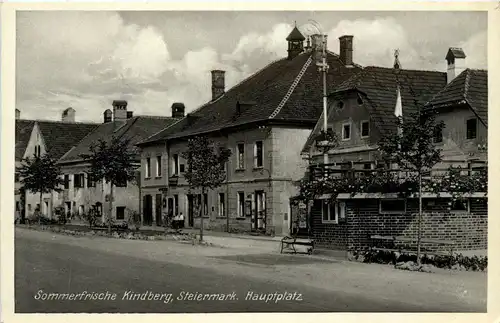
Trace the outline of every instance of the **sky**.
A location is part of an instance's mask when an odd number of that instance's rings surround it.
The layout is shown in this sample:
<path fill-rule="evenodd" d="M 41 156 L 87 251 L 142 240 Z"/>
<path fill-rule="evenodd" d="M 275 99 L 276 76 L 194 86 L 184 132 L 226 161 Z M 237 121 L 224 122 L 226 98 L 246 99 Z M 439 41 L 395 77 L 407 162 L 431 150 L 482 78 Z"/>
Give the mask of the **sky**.
<path fill-rule="evenodd" d="M 465 66 L 473 68 L 487 69 L 487 12 L 428 12 L 292 11 L 270 12 L 230 11 L 220 12 L 142 11 L 113 12 L 109 11 L 18 11 L 16 26 L 16 106 L 21 112 L 21 118 L 60 120 L 62 111 L 70 106 L 76 110 L 76 122 L 102 122 L 104 110 L 110 108 L 114 99 L 125 99 L 134 115 L 151 115 L 170 116 L 172 102 L 183 102 L 188 113 L 209 100 L 211 96 L 211 69 L 226 70 L 226 90 L 275 60 L 286 56 L 287 43 L 285 39 L 295 24 L 307 35 L 315 32 L 309 20 L 313 19 L 328 36 L 328 49 L 338 54 L 339 46 L 338 37 L 349 34 L 354 36 L 354 62 L 363 65 L 392 66 L 394 49 L 400 49 L 399 59 L 403 68 L 446 71 L 445 55 L 449 47 L 462 47 L 467 55 Z"/>

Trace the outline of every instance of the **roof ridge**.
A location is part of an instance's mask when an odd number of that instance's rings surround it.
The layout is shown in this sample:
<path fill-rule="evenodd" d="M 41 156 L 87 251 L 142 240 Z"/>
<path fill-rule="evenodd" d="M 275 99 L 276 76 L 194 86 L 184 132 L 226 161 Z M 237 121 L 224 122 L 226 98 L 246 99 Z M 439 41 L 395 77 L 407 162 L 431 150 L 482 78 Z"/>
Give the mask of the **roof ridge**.
<path fill-rule="evenodd" d="M 310 56 L 304 64 L 298 75 L 296 77 L 292 83 L 288 91 L 283 98 L 276 108 L 271 114 L 268 119 L 270 119 L 274 118 L 281 110 L 288 100 L 298 84 L 303 76 L 307 69 L 310 65 L 312 61 L 312 57 Z"/>
<path fill-rule="evenodd" d="M 416 69 L 408 69 L 402 68 L 398 70 L 400 71 L 417 72 L 435 73 L 446 74 L 446 72 L 443 72 L 438 70 L 434 70 Z M 395 69 L 393 67 L 389 67 L 372 65 L 368 65 L 368 66 L 363 67 L 363 71 L 365 69 L 373 68 L 380 69 L 391 70 Z"/>
<path fill-rule="evenodd" d="M 426 106 L 431 105 L 431 101 L 432 103 L 436 97 L 437 97 L 444 92 L 458 80 L 462 74 L 463 73 L 468 71 L 470 69 L 467 69 L 465 70 L 448 83 L 439 91 L 423 105 Z"/>
<path fill-rule="evenodd" d="M 42 122 L 58 124 L 70 124 L 89 125 L 98 125 L 101 123 L 95 122 L 66 122 L 54 120 L 35 119 L 16 119 L 19 121 L 23 121 Z"/>
<path fill-rule="evenodd" d="M 467 96 L 469 89 L 471 74 L 470 76 L 471 72 L 470 69 L 466 69 L 464 72 L 466 73 L 465 77 L 464 86 L 464 91 L 463 96 L 465 100 L 467 100 Z"/>
<path fill-rule="evenodd" d="M 146 143 L 153 137 L 170 128 L 177 124 L 186 118 L 187 117 L 182 117 L 184 118 L 180 118 L 171 124 L 157 132 L 151 135 L 140 142 L 136 144 L 136 146 L 139 145 Z"/>

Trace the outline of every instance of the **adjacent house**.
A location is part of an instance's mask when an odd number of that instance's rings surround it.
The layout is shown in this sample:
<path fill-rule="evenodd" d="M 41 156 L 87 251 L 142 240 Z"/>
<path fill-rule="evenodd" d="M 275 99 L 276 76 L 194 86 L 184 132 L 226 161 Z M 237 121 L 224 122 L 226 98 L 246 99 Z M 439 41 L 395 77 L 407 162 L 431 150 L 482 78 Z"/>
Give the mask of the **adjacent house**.
<path fill-rule="evenodd" d="M 63 174 L 64 186 L 62 193 L 55 193 L 55 199 L 54 204 L 64 207 L 64 211 L 75 220 L 80 219 L 82 215 L 92 209 L 96 211 L 99 221 L 104 222 L 108 217 L 102 215 L 109 214 L 110 184 L 101 182 L 95 183 L 87 177 L 88 164 L 80 155 L 90 153 L 90 147 L 99 140 L 110 141 L 113 137 L 126 139 L 130 140 L 129 149 L 137 154 L 137 164 L 139 168 L 140 160 L 139 153 L 136 144 L 170 125 L 176 121 L 175 115 L 171 117 L 151 116 L 134 116 L 132 111 L 127 110 L 128 101 L 116 100 L 113 103 L 113 111 L 107 109 L 103 114 L 103 122 L 65 153 L 58 161 Z M 127 215 L 131 212 L 140 212 L 140 185 L 137 181 L 117 184 L 114 188 L 114 194 L 112 218 L 118 222 L 127 221 Z M 150 226 L 153 220 L 145 217 L 143 223 Z"/>
<path fill-rule="evenodd" d="M 196 214 L 197 207 L 202 208 L 206 227 L 214 230 L 233 231 L 257 231 L 280 235 L 288 233 L 290 225 L 290 198 L 296 194 L 297 188 L 294 182 L 302 177 L 307 165 L 300 155 L 300 151 L 322 112 L 323 86 L 322 75 L 317 66 L 326 44 L 320 35 L 314 35 L 307 39 L 295 27 L 286 39 L 288 43 L 288 55 L 266 66 L 230 89 L 225 90 L 225 71 L 212 70 L 212 99 L 190 113 L 176 124 L 158 133 L 139 144 L 141 151 L 143 217 L 158 218 L 158 212 L 184 213 L 186 227 L 199 227 L 199 218 Z M 232 151 L 232 156 L 227 165 L 227 181 L 223 186 L 202 196 L 196 192 L 191 192 L 183 175 L 187 166 L 181 155 L 187 148 L 187 139 L 198 135 L 206 135 Z M 352 36 L 342 36 L 340 40 L 340 55 L 326 50 L 326 60 L 329 66 L 326 85 L 330 91 L 361 69 L 353 61 Z M 159 156 L 168 156 L 168 160 L 159 158 Z M 161 200 L 163 209 L 157 207 Z"/>
<path fill-rule="evenodd" d="M 445 127 L 443 131 L 435 134 L 434 142 L 443 149 L 443 162 L 435 167 L 462 166 L 471 174 L 476 174 L 474 170 L 483 167 L 487 157 L 487 71 L 467 69 L 457 70 L 465 56 L 461 49 L 451 47 L 446 57 L 448 64 L 448 72 L 417 71 L 401 69 L 398 63 L 394 68 L 367 67 L 336 88 L 329 96 L 328 130 L 337 134 L 340 143 L 328 151 L 328 169 L 345 169 L 344 176 L 348 176 L 347 170 L 356 176 L 362 176 L 363 170 L 372 170 L 384 165 L 377 165 L 378 154 L 377 143 L 383 134 L 396 133 L 396 122 L 395 109 L 397 105 L 402 106 L 403 117 L 413 111 L 431 109 L 437 110 L 437 121 L 444 121 Z M 396 194 L 358 194 L 353 197 L 348 194 L 339 194 L 335 203 L 328 203 L 329 195 L 314 201 L 309 210 L 309 219 L 302 225 L 311 232 L 318 245 L 334 249 L 349 250 L 371 246 L 370 235 L 395 236 L 415 236 L 417 231 L 418 200 L 414 198 L 401 198 Z M 466 200 L 453 200 L 449 194 L 425 194 L 423 228 L 424 238 L 453 240 L 458 250 L 487 249 L 487 199 L 484 191 L 466 195 Z M 311 165 L 323 163 L 325 150 L 318 143 L 322 138 L 323 114 L 306 142 L 302 153 L 309 158 Z M 429 250 L 443 248 L 436 245 L 428 245 Z"/>
<path fill-rule="evenodd" d="M 20 111 L 16 109 L 16 121 L 15 155 L 16 167 L 20 166 L 24 158 L 48 154 L 52 159 L 57 160 L 61 157 L 74 145 L 78 142 L 90 132 L 98 126 L 94 123 L 85 123 L 75 122 L 75 117 L 76 111 L 72 108 L 68 108 L 63 111 L 61 121 L 28 120 L 20 119 Z M 16 211 L 24 212 L 28 218 L 40 205 L 40 199 L 39 194 L 33 194 L 29 192 L 23 192 L 18 174 L 16 172 L 15 177 L 15 185 Z M 52 194 L 43 194 L 42 201 L 41 212 L 46 216 L 51 217 L 53 208 L 53 198 Z"/>

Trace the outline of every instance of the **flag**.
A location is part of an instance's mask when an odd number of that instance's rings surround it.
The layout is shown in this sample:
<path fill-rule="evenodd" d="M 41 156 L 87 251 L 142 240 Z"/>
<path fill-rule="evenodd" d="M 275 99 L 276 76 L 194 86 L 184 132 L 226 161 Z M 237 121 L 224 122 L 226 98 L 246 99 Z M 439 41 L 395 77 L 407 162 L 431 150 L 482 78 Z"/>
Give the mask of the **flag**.
<path fill-rule="evenodd" d="M 402 102 L 400 90 L 399 85 L 397 87 L 397 95 L 395 108 L 394 113 L 395 116 L 399 118 L 404 116 L 403 115 Z M 401 135 L 402 133 L 402 129 L 400 125 L 398 123 L 398 135 Z"/>

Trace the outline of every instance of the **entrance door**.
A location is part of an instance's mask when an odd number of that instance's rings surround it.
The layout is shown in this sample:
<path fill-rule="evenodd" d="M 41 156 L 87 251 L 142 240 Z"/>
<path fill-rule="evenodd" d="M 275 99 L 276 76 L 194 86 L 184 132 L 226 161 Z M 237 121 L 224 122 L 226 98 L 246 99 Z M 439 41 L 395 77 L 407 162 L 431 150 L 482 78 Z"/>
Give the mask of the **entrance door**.
<path fill-rule="evenodd" d="M 194 225 L 194 197 L 193 195 L 189 195 L 187 196 L 188 200 L 188 225 L 191 227 L 195 226 Z"/>
<path fill-rule="evenodd" d="M 266 226 L 266 212 L 265 199 L 265 195 L 264 191 L 255 191 L 255 203 L 256 211 L 254 217 L 254 228 L 258 230 L 265 230 Z"/>
<path fill-rule="evenodd" d="M 156 220 L 156 224 L 157 226 L 161 226 L 162 224 L 162 195 L 160 194 L 156 194 L 156 206 L 155 210 Z"/>
<path fill-rule="evenodd" d="M 172 214 L 173 217 L 174 211 L 174 202 L 173 198 L 168 198 L 167 206 L 167 210 L 168 214 Z"/>
<path fill-rule="evenodd" d="M 152 212 L 152 196 L 150 195 L 145 195 L 143 198 L 143 207 L 144 221 L 143 219 L 144 225 L 152 225 L 152 219 L 153 221 Z"/>

